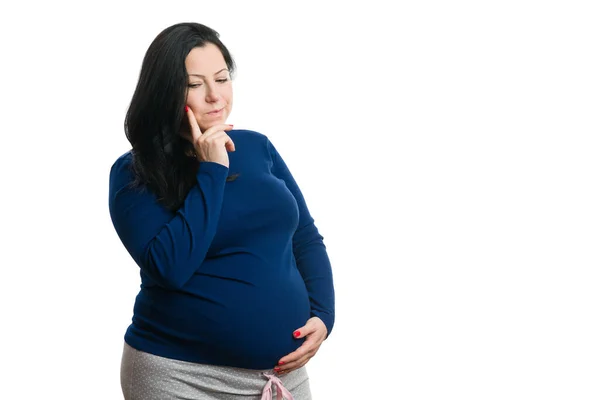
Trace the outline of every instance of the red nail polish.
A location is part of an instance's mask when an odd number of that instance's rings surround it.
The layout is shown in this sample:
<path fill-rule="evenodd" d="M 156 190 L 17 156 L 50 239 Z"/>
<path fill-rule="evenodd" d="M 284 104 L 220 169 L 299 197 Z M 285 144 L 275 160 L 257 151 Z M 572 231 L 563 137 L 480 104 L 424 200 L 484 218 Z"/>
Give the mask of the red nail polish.
<path fill-rule="evenodd" d="M 285 362 L 281 361 L 277 364 L 279 365 L 283 365 L 284 363 Z"/>
<path fill-rule="evenodd" d="M 186 104 L 185 108 L 185 112 L 188 112 L 189 110 L 189 108 Z"/>
<path fill-rule="evenodd" d="M 280 368 L 279 367 L 275 367 L 274 370 L 276 371 L 280 371 Z"/>
<path fill-rule="evenodd" d="M 299 331 L 295 331 L 294 334 L 295 337 L 299 337 L 301 333 Z"/>

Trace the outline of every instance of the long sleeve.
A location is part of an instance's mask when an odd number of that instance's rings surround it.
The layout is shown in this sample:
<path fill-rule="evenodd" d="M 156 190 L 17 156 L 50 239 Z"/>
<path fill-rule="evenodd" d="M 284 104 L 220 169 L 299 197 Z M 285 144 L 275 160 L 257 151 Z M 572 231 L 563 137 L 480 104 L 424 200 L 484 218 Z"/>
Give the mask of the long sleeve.
<path fill-rule="evenodd" d="M 323 241 L 323 237 L 319 232 L 309 211 L 301 191 L 281 156 L 270 141 L 267 141 L 273 164 L 272 169 L 273 174 L 284 181 L 296 200 L 299 210 L 299 223 L 293 238 L 293 250 L 297 266 L 308 290 L 311 307 L 311 315 L 319 317 L 325 324 L 329 335 L 334 325 L 335 313 L 335 298 L 331 264 Z"/>
<path fill-rule="evenodd" d="M 125 247 L 144 273 L 158 285 L 171 289 L 182 288 L 202 263 L 214 237 L 220 216 L 228 168 L 217 163 L 205 162 L 201 163 L 196 176 L 197 184 L 192 187 L 179 210 L 173 212 L 158 203 L 156 196 L 146 189 L 142 191 L 127 187 L 133 178 L 129 167 L 131 163 L 131 155 L 120 157 L 113 165 L 110 172 L 109 197 L 109 208 L 112 221 L 117 233 Z"/>

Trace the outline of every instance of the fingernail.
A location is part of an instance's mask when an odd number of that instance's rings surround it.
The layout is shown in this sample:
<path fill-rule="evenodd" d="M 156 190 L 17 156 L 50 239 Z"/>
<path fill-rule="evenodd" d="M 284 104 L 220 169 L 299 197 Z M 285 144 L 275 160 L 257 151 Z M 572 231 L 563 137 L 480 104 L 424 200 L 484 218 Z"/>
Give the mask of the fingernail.
<path fill-rule="evenodd" d="M 186 104 L 185 108 L 185 112 L 188 112 L 189 110 L 189 108 Z"/>
<path fill-rule="evenodd" d="M 279 372 L 280 370 L 280 368 L 279 367 L 275 367 L 274 370 Z"/>
<path fill-rule="evenodd" d="M 285 362 L 281 361 L 277 364 L 279 365 L 283 365 L 284 363 Z"/>
<path fill-rule="evenodd" d="M 294 334 L 295 337 L 298 337 L 302 334 L 298 331 L 295 331 Z"/>
<path fill-rule="evenodd" d="M 235 125 L 229 124 L 228 125 L 232 127 Z"/>

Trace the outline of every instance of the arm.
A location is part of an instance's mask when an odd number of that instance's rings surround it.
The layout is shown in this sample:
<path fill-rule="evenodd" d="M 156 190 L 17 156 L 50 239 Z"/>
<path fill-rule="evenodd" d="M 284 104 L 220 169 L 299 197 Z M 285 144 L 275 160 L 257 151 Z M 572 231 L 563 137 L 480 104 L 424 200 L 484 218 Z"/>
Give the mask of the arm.
<path fill-rule="evenodd" d="M 196 177 L 197 183 L 189 192 L 181 208 L 174 213 L 158 203 L 155 195 L 147 190 L 141 191 L 127 187 L 133 177 L 129 169 L 130 161 L 122 157 L 111 167 L 109 194 L 109 210 L 114 227 L 123 244 L 142 271 L 160 286 L 175 289 L 181 288 L 192 276 L 204 259 L 215 234 L 220 215 L 224 189 L 228 168 L 220 164 L 209 162 L 201 162 Z"/>
<path fill-rule="evenodd" d="M 296 200 L 299 210 L 299 223 L 293 238 L 293 249 L 297 266 L 308 290 L 311 307 L 311 316 L 315 316 L 321 319 L 327 328 L 327 336 L 331 333 L 334 323 L 334 302 L 335 298 L 331 265 L 323 240 L 310 214 L 303 196 L 299 188 L 285 163 L 273 145 L 269 140 L 267 144 L 273 162 L 272 169 L 273 174 L 284 181 Z"/>

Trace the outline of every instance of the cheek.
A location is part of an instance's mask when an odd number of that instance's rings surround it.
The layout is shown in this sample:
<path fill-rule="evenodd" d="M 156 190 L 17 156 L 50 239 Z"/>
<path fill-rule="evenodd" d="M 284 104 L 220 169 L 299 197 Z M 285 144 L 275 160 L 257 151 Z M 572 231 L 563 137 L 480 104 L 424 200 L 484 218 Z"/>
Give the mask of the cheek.
<path fill-rule="evenodd" d="M 201 105 L 197 97 L 198 96 L 192 95 L 194 94 L 189 94 L 187 98 L 187 105 L 188 105 L 194 110 L 198 110 Z"/>
<path fill-rule="evenodd" d="M 223 92 L 222 96 L 226 99 L 228 104 L 232 103 L 233 97 L 232 87 L 230 86 Z"/>

